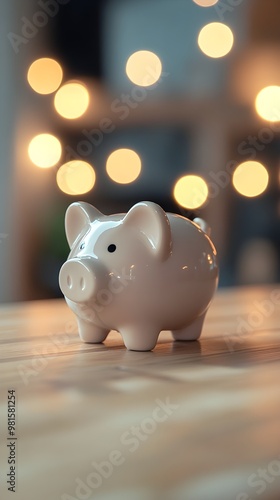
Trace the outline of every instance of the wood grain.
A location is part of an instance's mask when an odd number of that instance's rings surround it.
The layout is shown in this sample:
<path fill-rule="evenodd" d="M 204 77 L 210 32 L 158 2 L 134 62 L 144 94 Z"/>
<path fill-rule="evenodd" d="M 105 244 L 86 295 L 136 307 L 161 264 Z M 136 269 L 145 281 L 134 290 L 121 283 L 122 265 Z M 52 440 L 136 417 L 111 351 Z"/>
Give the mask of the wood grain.
<path fill-rule="evenodd" d="M 172 342 L 170 332 L 162 332 L 154 352 L 132 352 L 126 350 L 118 332 L 111 332 L 104 344 L 82 344 L 77 334 L 75 318 L 63 300 L 43 301 L 9 305 L 0 307 L 0 386 L 1 390 L 0 411 L 1 463 L 0 499 L 67 500 L 71 499 L 138 500 L 162 499 L 167 500 L 229 500 L 280 499 L 280 286 L 266 286 L 219 290 L 208 313 L 200 342 Z M 7 392 L 15 388 L 17 396 L 16 442 L 17 456 L 17 490 L 14 494 L 7 490 Z"/>

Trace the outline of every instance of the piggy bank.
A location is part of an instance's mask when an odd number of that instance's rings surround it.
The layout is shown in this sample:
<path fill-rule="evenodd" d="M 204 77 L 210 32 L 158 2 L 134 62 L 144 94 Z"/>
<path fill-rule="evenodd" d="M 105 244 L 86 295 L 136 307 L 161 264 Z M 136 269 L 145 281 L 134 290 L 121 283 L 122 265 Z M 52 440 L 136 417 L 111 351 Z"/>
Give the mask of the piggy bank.
<path fill-rule="evenodd" d="M 161 330 L 170 330 L 175 340 L 196 340 L 200 336 L 204 319 L 217 285 L 218 277 L 218 267 L 216 250 L 207 233 L 207 225 L 199 218 L 193 222 L 179 215 L 167 213 L 157 204 L 150 202 L 141 202 L 136 204 L 125 214 L 105 215 L 89 204 L 82 202 L 77 202 L 70 205 L 66 212 L 65 221 L 67 239 L 71 250 L 68 259 L 61 268 L 59 276 L 59 284 L 68 305 L 77 317 L 79 333 L 82 340 L 88 343 L 99 343 L 105 340 L 111 329 L 117 330 L 121 335 L 128 350 L 147 351 L 154 348 Z"/>

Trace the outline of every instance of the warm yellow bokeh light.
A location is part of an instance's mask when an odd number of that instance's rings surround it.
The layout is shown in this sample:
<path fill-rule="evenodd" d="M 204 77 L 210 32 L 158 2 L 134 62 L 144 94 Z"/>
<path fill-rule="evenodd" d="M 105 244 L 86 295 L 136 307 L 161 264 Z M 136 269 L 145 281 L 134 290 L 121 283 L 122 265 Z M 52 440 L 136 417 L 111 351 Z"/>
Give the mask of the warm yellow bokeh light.
<path fill-rule="evenodd" d="M 58 186 L 60 190 L 67 194 L 72 195 L 80 195 L 86 193 L 92 189 L 95 183 L 96 177 L 95 171 L 92 166 L 88 163 L 84 161 L 80 160 L 72 160 L 62 165 L 58 170 L 56 178 Z"/>
<path fill-rule="evenodd" d="M 267 169 L 261 163 L 254 161 L 246 161 L 238 166 L 234 172 L 232 181 L 235 188 L 237 192 L 244 196 L 249 197 L 255 197 L 261 194 L 266 190 L 268 183 L 269 179 L 269 175 Z"/>
<path fill-rule="evenodd" d="M 112 180 L 118 183 L 123 184 L 127 184 L 132 182 L 136 180 L 139 175 L 141 171 L 141 160 L 139 156 L 135 151 L 128 149 L 119 149 L 114 151 L 113 151 L 107 159 L 106 168 L 107 173 Z"/>
<path fill-rule="evenodd" d="M 147 87 L 152 85 L 156 83 L 160 78 L 162 73 L 162 64 L 160 59 L 155 53 L 145 50 L 141 50 L 143 51 L 138 51 L 132 54 L 127 61 L 126 66 L 126 72 L 129 79 L 134 83 L 139 86 Z"/>
<path fill-rule="evenodd" d="M 202 7 L 209 7 L 214 5 L 217 4 L 219 0 L 193 0 L 196 4 Z"/>
<path fill-rule="evenodd" d="M 69 82 L 60 87 L 55 96 L 54 103 L 56 111 L 63 117 L 69 119 L 74 119 L 78 118 L 84 114 L 88 107 L 89 103 L 89 94 L 85 86 L 78 82 Z"/>
<path fill-rule="evenodd" d="M 202 52 L 206 55 L 212 58 L 219 58 L 224 56 L 228 54 L 233 47 L 234 39 L 233 33 L 229 27 L 222 23 L 214 22 L 204 26 L 201 30 L 198 37 L 198 44 Z"/>
<path fill-rule="evenodd" d="M 256 98 L 255 103 L 256 110 L 260 117 L 266 120 L 271 122 L 275 122 L 280 121 L 280 86 L 269 86 L 262 89 L 258 94 Z"/>
<path fill-rule="evenodd" d="M 28 151 L 29 157 L 33 163 L 37 166 L 41 168 L 48 168 L 52 167 L 57 164 L 60 159 L 62 151 L 61 144 L 59 140 L 53 135 L 44 133 L 45 134 L 40 134 L 34 137 L 29 144 Z"/>
<path fill-rule="evenodd" d="M 201 176 L 194 175 L 187 175 L 182 177 L 176 182 L 173 193 L 174 197 L 178 204 L 188 209 L 195 209 L 202 206 L 206 201 L 208 197 L 208 188 L 206 183 Z"/>
<path fill-rule="evenodd" d="M 41 94 L 49 94 L 57 90 L 61 83 L 63 77 L 63 73 L 62 69 L 60 65 L 56 60 L 49 58 L 41 58 L 34 61 L 30 66 L 27 74 L 27 78 L 28 82 L 34 91 Z"/>

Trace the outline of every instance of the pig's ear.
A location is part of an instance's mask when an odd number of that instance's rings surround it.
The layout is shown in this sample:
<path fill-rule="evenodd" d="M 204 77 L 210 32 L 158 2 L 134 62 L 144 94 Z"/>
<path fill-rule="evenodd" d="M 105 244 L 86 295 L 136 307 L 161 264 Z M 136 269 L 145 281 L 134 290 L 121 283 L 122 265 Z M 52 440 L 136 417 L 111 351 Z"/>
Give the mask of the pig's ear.
<path fill-rule="evenodd" d="M 157 204 L 150 202 L 140 202 L 133 206 L 126 215 L 123 220 L 123 224 L 132 227 L 138 231 L 147 245 L 158 259 L 165 260 L 170 255 L 172 242 L 170 225 L 168 217 L 162 208 Z"/>
<path fill-rule="evenodd" d="M 71 249 L 77 238 L 91 222 L 104 216 L 103 214 L 91 205 L 85 202 L 75 202 L 69 206 L 66 212 L 65 219 L 65 228 L 67 240 Z"/>

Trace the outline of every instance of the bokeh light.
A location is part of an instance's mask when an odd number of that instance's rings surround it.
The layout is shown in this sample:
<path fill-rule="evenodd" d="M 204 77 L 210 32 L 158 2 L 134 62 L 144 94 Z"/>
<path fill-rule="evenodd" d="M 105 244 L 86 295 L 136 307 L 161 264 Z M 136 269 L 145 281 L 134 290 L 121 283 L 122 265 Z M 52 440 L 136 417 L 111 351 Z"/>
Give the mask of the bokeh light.
<path fill-rule="evenodd" d="M 127 61 L 126 66 L 126 72 L 129 79 L 134 83 L 139 86 L 147 87 L 153 85 L 159 80 L 162 73 L 162 64 L 160 59 L 155 53 L 145 50 L 141 50 L 136 52 L 131 55 Z"/>
<path fill-rule="evenodd" d="M 202 206 L 206 201 L 208 197 L 208 187 L 206 183 L 202 177 L 195 175 L 187 175 L 182 177 L 176 182 L 173 193 L 174 197 L 178 204 L 185 208 L 190 209 L 195 209 Z"/>
<path fill-rule="evenodd" d="M 94 186 L 96 178 L 95 172 L 92 166 L 88 163 L 84 161 L 80 160 L 72 160 L 62 165 L 59 169 L 56 176 L 57 184 L 61 191 L 67 194 L 72 195 L 80 195 L 86 193 L 91 190 Z"/>
<path fill-rule="evenodd" d="M 61 83 L 63 77 L 63 73 L 62 68 L 59 63 L 55 60 L 50 58 L 41 58 L 34 61 L 30 66 L 28 70 L 27 77 L 28 82 L 32 89 L 38 93 L 43 94 L 49 94 L 57 90 Z"/>
<path fill-rule="evenodd" d="M 237 192 L 246 197 L 255 197 L 263 193 L 267 188 L 269 179 L 269 175 L 267 170 L 264 165 L 258 162 L 254 161 L 247 161 L 242 163 L 236 168 L 234 172 L 232 181 L 233 185 Z"/>
<path fill-rule="evenodd" d="M 202 7 L 209 7 L 214 5 L 218 3 L 219 0 L 193 0 L 196 4 Z"/>
<path fill-rule="evenodd" d="M 80 117 L 84 114 L 87 109 L 89 105 L 89 94 L 85 86 L 78 82 L 69 82 L 60 87 L 55 96 L 54 103 L 56 111 L 63 117 L 67 119 L 75 119 Z"/>
<path fill-rule="evenodd" d="M 232 32 L 230 28 L 226 25 L 222 23 L 217 22 L 213 22 L 206 25 L 202 28 L 199 34 L 198 39 L 198 44 L 202 52 L 206 55 L 212 58 L 218 58 L 223 57 L 229 53 L 233 46 L 234 41 L 234 37 Z"/>
<path fill-rule="evenodd" d="M 280 86 L 269 86 L 262 89 L 258 94 L 256 98 L 255 103 L 256 110 L 260 117 L 266 120 L 271 122 L 275 122 L 280 121 Z"/>
<path fill-rule="evenodd" d="M 107 173 L 111 179 L 115 182 L 122 184 L 127 184 L 132 182 L 136 180 L 139 175 L 141 171 L 141 160 L 138 154 L 134 151 L 130 149 L 119 149 L 114 151 L 113 151 L 107 159 L 106 168 Z"/>
<path fill-rule="evenodd" d="M 29 157 L 33 163 L 37 166 L 41 168 L 48 168 L 52 167 L 57 164 L 61 157 L 62 151 L 61 144 L 59 140 L 53 135 L 46 133 L 35 136 L 30 142 L 28 149 L 28 153 Z"/>

